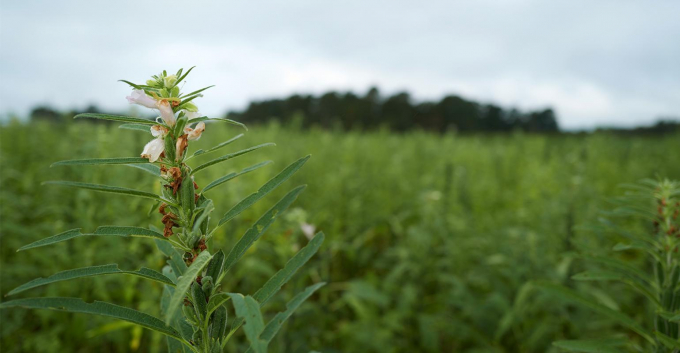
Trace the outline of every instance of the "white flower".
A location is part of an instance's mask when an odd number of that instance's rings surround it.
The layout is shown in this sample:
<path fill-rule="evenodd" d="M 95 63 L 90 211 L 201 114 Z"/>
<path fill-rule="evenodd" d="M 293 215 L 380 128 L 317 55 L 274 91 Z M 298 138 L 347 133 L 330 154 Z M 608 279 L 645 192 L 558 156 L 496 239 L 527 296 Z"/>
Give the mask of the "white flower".
<path fill-rule="evenodd" d="M 150 129 L 152 136 L 157 137 L 163 137 L 168 133 L 168 129 L 160 125 L 152 125 Z"/>
<path fill-rule="evenodd" d="M 161 100 L 156 103 L 156 108 L 160 111 L 161 115 L 161 117 L 166 124 L 171 127 L 175 125 L 176 119 L 176 118 L 173 111 L 171 106 L 170 105 L 167 100 Z"/>
<path fill-rule="evenodd" d="M 133 90 L 131 96 L 127 96 L 126 98 L 130 104 L 136 104 L 144 106 L 148 108 L 156 108 L 156 100 L 148 95 L 142 90 Z"/>
<path fill-rule="evenodd" d="M 304 222 L 302 223 L 301 223 L 300 227 L 303 233 L 308 239 L 312 239 L 313 236 L 316 229 L 316 228 L 313 224 L 309 224 Z"/>
<path fill-rule="evenodd" d="M 200 112 L 196 111 L 191 111 L 186 109 L 182 109 L 182 110 L 185 114 L 187 116 L 188 120 L 191 120 L 196 118 L 201 117 L 201 116 Z"/>
<path fill-rule="evenodd" d="M 162 138 L 158 137 L 158 138 L 154 139 L 145 145 L 142 154 L 141 152 L 141 157 L 148 158 L 150 162 L 154 162 L 158 160 L 165 147 L 165 143 Z"/>
<path fill-rule="evenodd" d="M 193 129 L 189 127 L 185 127 L 184 131 L 188 136 L 188 140 L 198 140 L 201 136 L 205 129 L 205 123 L 203 122 L 199 122 Z"/>

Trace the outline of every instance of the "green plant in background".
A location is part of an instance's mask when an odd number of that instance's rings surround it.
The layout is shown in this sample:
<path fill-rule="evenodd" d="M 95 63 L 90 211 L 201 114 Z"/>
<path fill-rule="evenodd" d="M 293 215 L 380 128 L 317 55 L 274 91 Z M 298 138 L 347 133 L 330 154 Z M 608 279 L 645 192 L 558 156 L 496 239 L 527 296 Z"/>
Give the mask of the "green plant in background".
<path fill-rule="evenodd" d="M 639 318 L 630 317 L 616 309 L 581 294 L 574 290 L 553 284 L 541 283 L 542 287 L 555 294 L 574 303 L 587 307 L 636 333 L 640 339 L 630 340 L 615 337 L 580 340 L 556 341 L 554 345 L 565 350 L 580 352 L 618 352 L 625 348 L 642 352 L 680 352 L 679 328 L 680 318 L 680 287 L 678 283 L 680 276 L 680 257 L 679 253 L 680 239 L 680 184 L 665 179 L 664 181 L 644 180 L 638 184 L 625 186 L 630 190 L 623 196 L 613 200 L 619 206 L 607 215 L 616 216 L 632 216 L 644 222 L 645 226 L 639 231 L 630 224 L 623 226 L 603 218 L 596 229 L 614 233 L 626 239 L 613 247 L 614 253 L 585 257 L 605 267 L 604 269 L 590 270 L 574 275 L 572 279 L 582 281 L 616 281 L 624 284 L 639 295 L 645 298 L 650 310 L 639 304 L 636 311 L 644 320 L 642 325 Z M 647 270 L 643 270 L 623 260 L 617 253 L 638 252 L 646 254 Z"/>
<path fill-rule="evenodd" d="M 79 229 L 73 229 L 21 247 L 19 251 L 41 247 L 80 237 L 134 237 L 154 240 L 158 249 L 169 258 L 162 272 L 143 267 L 138 270 L 123 270 L 116 264 L 86 267 L 60 272 L 48 277 L 35 279 L 12 290 L 7 295 L 14 295 L 47 284 L 85 277 L 114 274 L 126 274 L 162 283 L 164 292 L 158 298 L 164 318 L 160 319 L 136 310 L 101 301 L 88 303 L 78 298 L 50 297 L 9 300 L 0 304 L 0 308 L 19 307 L 86 313 L 116 318 L 165 334 L 170 352 L 221 352 L 228 341 L 243 324 L 252 351 L 263 353 L 286 319 L 324 283 L 319 283 L 308 287 L 287 303 L 286 310 L 277 314 L 265 325 L 260 309 L 318 250 L 324 238 L 323 233 L 318 233 L 257 291 L 251 295 L 222 291 L 221 284 L 235 264 L 263 234 L 283 211 L 289 207 L 306 186 L 299 186 L 290 191 L 254 223 L 227 253 L 210 249 L 214 232 L 278 187 L 305 164 L 309 157 L 300 158 L 263 185 L 259 190 L 238 202 L 211 229 L 211 216 L 214 210 L 213 201 L 206 197 L 207 192 L 239 176 L 255 170 L 270 162 L 263 162 L 216 179 L 200 190 L 193 175 L 217 164 L 273 144 L 262 144 L 213 159 L 192 168 L 185 163 L 197 156 L 217 151 L 243 136 L 238 135 L 209 149 L 188 154 L 189 141 L 198 140 L 206 129 L 205 121 L 218 121 L 246 127 L 229 119 L 201 117 L 194 102 L 209 86 L 187 94 L 181 94 L 179 85 L 190 72 L 181 70 L 170 76 L 164 71 L 142 85 L 124 81 L 134 89 L 128 100 L 132 103 L 159 110 L 161 116 L 153 120 L 105 114 L 79 114 L 75 118 L 100 119 L 125 123 L 120 128 L 150 132 L 154 138 L 145 145 L 140 157 L 81 159 L 57 162 L 52 166 L 121 165 L 138 168 L 158 178 L 163 186 L 160 194 L 122 187 L 67 181 L 50 181 L 43 183 L 151 199 L 155 202 L 149 213 L 156 209 L 162 214 L 163 229 L 126 226 L 102 226 L 90 233 L 84 233 Z M 231 299 L 236 317 L 229 320 L 226 304 Z"/>

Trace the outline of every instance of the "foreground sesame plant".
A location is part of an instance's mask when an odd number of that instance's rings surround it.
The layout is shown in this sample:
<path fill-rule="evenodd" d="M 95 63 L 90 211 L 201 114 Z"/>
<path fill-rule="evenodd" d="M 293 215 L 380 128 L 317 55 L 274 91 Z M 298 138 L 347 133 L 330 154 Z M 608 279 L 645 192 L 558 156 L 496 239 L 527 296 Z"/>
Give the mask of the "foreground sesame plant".
<path fill-rule="evenodd" d="M 205 121 L 215 121 L 244 126 L 228 119 L 202 117 L 193 102 L 209 86 L 187 94 L 181 94 L 179 85 L 190 72 L 181 70 L 170 76 L 164 71 L 142 85 L 124 81 L 135 90 L 127 98 L 129 102 L 157 110 L 160 116 L 154 120 L 103 114 L 79 114 L 75 118 L 100 119 L 126 123 L 120 128 L 149 131 L 153 138 L 143 149 L 140 157 L 70 160 L 58 162 L 53 166 L 122 165 L 139 168 L 158 178 L 162 184 L 161 194 L 120 187 L 67 181 L 51 181 L 44 183 L 151 199 L 162 216 L 162 229 L 154 227 L 144 228 L 129 226 L 101 226 L 91 233 L 84 233 L 78 228 L 23 246 L 19 251 L 41 247 L 80 237 L 107 236 L 147 238 L 154 241 L 160 251 L 168 257 L 167 265 L 159 272 L 153 269 L 123 270 L 116 264 L 80 268 L 60 272 L 46 278 L 39 278 L 18 287 L 7 294 L 12 295 L 51 283 L 91 276 L 118 274 L 134 275 L 163 284 L 163 291 L 159 298 L 163 319 L 113 304 L 99 301 L 88 303 L 78 298 L 49 297 L 10 300 L 0 304 L 0 308 L 19 307 L 67 311 L 107 316 L 133 323 L 166 335 L 169 352 L 221 352 L 232 335 L 243 325 L 253 352 L 265 352 L 269 343 L 287 318 L 324 283 L 312 285 L 293 298 L 286 308 L 265 325 L 260 308 L 317 252 L 325 236 L 319 232 L 287 264 L 252 295 L 224 291 L 220 284 L 235 264 L 303 190 L 304 186 L 295 187 L 254 223 L 228 253 L 208 248 L 215 231 L 279 186 L 304 165 L 309 156 L 300 159 L 288 166 L 254 193 L 239 202 L 228 211 L 211 227 L 214 204 L 205 194 L 234 178 L 265 166 L 268 162 L 259 163 L 236 173 L 227 174 L 200 189 L 194 180 L 194 175 L 207 168 L 271 144 L 263 144 L 221 156 L 192 168 L 186 163 L 196 156 L 217 151 L 244 135 L 239 135 L 207 150 L 198 150 L 188 156 L 190 142 L 199 139 L 206 129 Z M 229 319 L 227 304 L 231 300 L 236 317 Z"/>
<path fill-rule="evenodd" d="M 642 220 L 646 225 L 647 231 L 638 231 L 603 218 L 593 231 L 613 233 L 626 240 L 615 245 L 610 254 L 584 257 L 601 265 L 603 269 L 585 271 L 572 277 L 576 281 L 617 281 L 626 285 L 639 296 L 645 298 L 648 305 L 636 307 L 638 313 L 649 319 L 644 325 L 621 312 L 566 287 L 548 283 L 540 284 L 543 288 L 567 300 L 595 311 L 637 334 L 637 339 L 628 341 L 619 337 L 582 340 L 558 341 L 554 345 L 565 350 L 580 352 L 620 352 L 626 350 L 641 352 L 680 352 L 680 288 L 679 284 L 680 272 L 680 183 L 666 180 L 662 181 L 645 180 L 640 183 L 626 186 L 629 190 L 625 195 L 613 200 L 619 206 L 607 215 L 615 217 L 632 217 Z M 615 253 L 623 251 L 635 251 L 644 254 L 648 264 L 646 271 L 623 260 Z M 613 292 L 615 298 L 621 295 Z"/>

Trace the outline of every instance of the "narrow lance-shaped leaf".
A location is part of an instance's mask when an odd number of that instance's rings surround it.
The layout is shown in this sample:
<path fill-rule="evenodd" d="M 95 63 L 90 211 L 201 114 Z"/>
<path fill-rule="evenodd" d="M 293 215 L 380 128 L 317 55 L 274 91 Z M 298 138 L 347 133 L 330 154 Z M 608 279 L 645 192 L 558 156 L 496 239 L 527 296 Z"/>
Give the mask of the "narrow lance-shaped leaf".
<path fill-rule="evenodd" d="M 200 117 L 198 118 L 192 119 L 188 122 L 191 123 L 195 123 L 203 121 L 214 121 L 223 122 L 241 127 L 242 128 L 247 131 L 248 131 L 248 129 L 246 125 L 242 123 L 230 119 L 222 118 L 214 118 L 204 117 Z"/>
<path fill-rule="evenodd" d="M 175 338 L 187 344 L 180 336 L 176 330 L 166 325 L 159 319 L 150 315 L 128 308 L 109 303 L 98 301 L 91 303 L 87 303 L 79 298 L 46 297 L 48 298 L 36 298 L 18 299 L 0 303 L 0 309 L 12 307 L 21 307 L 35 309 L 44 309 L 91 314 L 111 317 L 130 322 Z"/>
<path fill-rule="evenodd" d="M 288 166 L 278 174 L 267 182 L 256 192 L 246 197 L 228 211 L 219 222 L 217 226 L 220 226 L 227 222 L 251 206 L 280 185 L 301 168 L 310 157 L 309 155 L 300 159 Z"/>
<path fill-rule="evenodd" d="M 253 171 L 273 162 L 270 161 L 265 161 L 244 169 L 237 173 L 230 173 L 209 183 L 202 191 L 203 193 L 224 183 L 237 177 Z"/>
<path fill-rule="evenodd" d="M 141 131 L 148 133 L 150 133 L 150 126 L 146 124 L 132 123 L 125 123 L 127 124 L 122 124 L 117 128 L 122 129 Z"/>
<path fill-rule="evenodd" d="M 229 154 L 223 156 L 200 165 L 191 171 L 191 176 L 197 172 L 215 164 L 223 162 L 264 147 L 276 145 L 272 143 L 266 143 L 259 145 L 253 147 Z"/>
<path fill-rule="evenodd" d="M 245 320 L 244 331 L 251 345 L 251 349 L 258 353 L 265 353 L 267 350 L 267 342 L 260 337 L 264 329 L 264 321 L 261 314 L 259 305 L 255 299 L 249 296 L 244 297 L 244 296 L 238 293 L 228 293 L 232 299 L 236 314 L 240 319 Z"/>
<path fill-rule="evenodd" d="M 160 233 L 148 229 L 136 227 L 112 226 L 101 226 L 92 233 L 82 233 L 80 229 L 74 229 L 31 243 L 20 248 L 16 251 L 21 251 L 44 246 L 53 244 L 80 237 L 99 236 L 139 237 L 146 238 L 153 238 L 167 242 L 168 240 Z"/>
<path fill-rule="evenodd" d="M 157 246 L 166 256 L 170 258 L 170 265 L 177 276 L 182 276 L 187 269 L 187 267 L 185 263 L 182 258 L 182 254 L 173 247 L 170 243 L 162 241 L 158 238 L 155 242 Z"/>
<path fill-rule="evenodd" d="M 228 145 L 232 143 L 240 138 L 244 136 L 244 134 L 240 134 L 236 136 L 213 147 L 207 150 L 198 149 L 193 155 L 187 158 L 187 159 L 210 152 L 212 152 Z"/>
<path fill-rule="evenodd" d="M 177 281 L 175 290 L 168 306 L 166 319 L 166 323 L 170 324 L 176 315 L 179 308 L 182 304 L 185 296 L 191 285 L 198 275 L 208 263 L 212 256 L 210 255 L 208 251 L 203 251 L 196 257 L 191 265 Z"/>
<path fill-rule="evenodd" d="M 85 183 L 68 181 L 47 181 L 42 183 L 42 185 L 59 185 L 63 186 L 87 189 L 102 192 L 134 196 L 158 200 L 162 199 L 157 195 L 152 193 L 126 188 L 113 186 L 94 184 Z"/>
<path fill-rule="evenodd" d="M 299 251 L 288 261 L 284 267 L 270 278 L 253 296 L 261 305 L 265 304 L 268 300 L 278 292 L 284 284 L 288 282 L 292 277 L 319 249 L 325 238 L 323 233 L 319 232 L 315 236 L 304 248 Z M 236 330 L 242 323 L 239 318 L 232 323 L 232 330 Z"/>
<path fill-rule="evenodd" d="M 107 264 L 109 265 L 93 266 L 75 269 L 59 272 L 46 278 L 37 278 L 10 291 L 7 295 L 12 295 L 37 287 L 57 282 L 86 277 L 90 277 L 102 275 L 117 274 L 125 274 L 137 276 L 149 279 L 174 286 L 174 282 L 162 274 L 154 270 L 143 267 L 139 270 L 135 271 L 130 271 L 120 270 L 117 264 Z"/>
<path fill-rule="evenodd" d="M 135 157 L 123 157 L 119 158 L 111 158 L 89 159 L 67 160 L 53 163 L 50 167 L 59 166 L 88 165 L 116 164 L 130 164 L 149 163 L 149 160 L 145 158 Z"/>
<path fill-rule="evenodd" d="M 239 240 L 231 250 L 225 259 L 222 273 L 218 281 L 214 282 L 217 284 L 221 282 L 221 280 L 233 265 L 237 262 L 256 240 L 260 238 L 261 236 L 282 212 L 290 206 L 290 205 L 304 189 L 305 185 L 295 188 L 286 195 L 257 221 Z"/>
<path fill-rule="evenodd" d="M 604 339 L 582 340 L 566 340 L 553 342 L 553 345 L 557 347 L 568 351 L 590 353 L 617 353 L 621 351 L 619 347 L 625 345 L 625 341 L 621 339 L 613 338 L 615 339 L 608 338 Z"/>
<path fill-rule="evenodd" d="M 188 97 L 202 92 L 210 88 L 214 87 L 214 85 L 210 85 L 212 86 L 205 87 L 201 89 L 185 94 L 180 97 L 180 98 L 184 97 Z"/>
<path fill-rule="evenodd" d="M 304 248 L 299 251 L 288 261 L 284 267 L 270 278 L 253 296 L 256 300 L 262 304 L 266 303 L 270 298 L 280 290 L 283 285 L 289 281 L 292 277 L 318 250 L 322 244 L 325 238 L 323 233 L 319 231 L 314 237 Z"/>
<path fill-rule="evenodd" d="M 275 316 L 266 326 L 260 336 L 261 339 L 267 342 L 270 342 L 278 332 L 283 324 L 293 313 L 305 301 L 318 289 L 325 285 L 325 283 L 321 282 L 308 287 L 302 292 L 297 295 L 287 303 L 286 310 L 275 315 Z"/>
<path fill-rule="evenodd" d="M 152 164 L 148 163 L 146 164 L 126 164 L 126 167 L 127 166 L 139 169 L 160 178 L 161 176 L 160 167 L 157 167 L 159 166 Z"/>
<path fill-rule="evenodd" d="M 85 113 L 74 116 L 74 119 L 84 119 L 82 118 L 90 119 L 107 120 L 112 121 L 116 121 L 130 123 L 134 123 L 148 125 L 156 125 L 157 123 L 152 120 L 131 117 L 115 115 L 106 114 Z"/>
<path fill-rule="evenodd" d="M 680 350 L 680 343 L 679 341 L 668 336 L 658 331 L 653 332 L 658 340 L 665 346 L 669 349 L 673 350 L 675 352 L 679 350 Z"/>
<path fill-rule="evenodd" d="M 541 282 L 536 284 L 537 285 L 563 298 L 587 307 L 597 312 L 617 321 L 624 326 L 634 331 L 648 341 L 653 344 L 654 340 L 649 332 L 648 332 L 635 321 L 622 313 L 595 302 L 568 288 L 551 283 Z"/>

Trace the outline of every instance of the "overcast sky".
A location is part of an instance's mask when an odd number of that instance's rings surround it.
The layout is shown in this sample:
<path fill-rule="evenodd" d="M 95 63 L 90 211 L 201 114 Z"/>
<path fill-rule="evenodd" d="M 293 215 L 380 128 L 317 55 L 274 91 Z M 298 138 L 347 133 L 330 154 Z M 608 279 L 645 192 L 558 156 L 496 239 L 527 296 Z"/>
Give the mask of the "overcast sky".
<path fill-rule="evenodd" d="M 362 94 L 373 84 L 386 94 L 408 89 L 416 100 L 438 99 L 447 94 L 458 94 L 470 99 L 526 109 L 553 107 L 563 128 L 584 128 L 602 125 L 644 125 L 664 116 L 680 117 L 680 1 L 411 1 L 277 1 L 74 1 L 2 1 L 0 8 L 0 113 L 26 114 L 34 104 L 47 104 L 60 108 L 83 108 L 91 102 L 107 109 L 125 110 L 128 88 L 117 79 L 139 82 L 164 69 L 174 72 L 180 67 L 197 66 L 184 87 L 191 90 L 212 84 L 217 85 L 196 102 L 204 115 L 222 115 L 229 109 L 242 109 L 250 100 L 284 96 L 293 93 L 317 93 L 329 90 L 351 90 Z"/>

